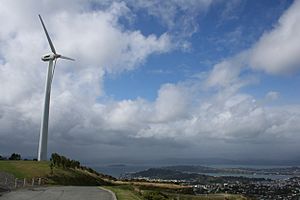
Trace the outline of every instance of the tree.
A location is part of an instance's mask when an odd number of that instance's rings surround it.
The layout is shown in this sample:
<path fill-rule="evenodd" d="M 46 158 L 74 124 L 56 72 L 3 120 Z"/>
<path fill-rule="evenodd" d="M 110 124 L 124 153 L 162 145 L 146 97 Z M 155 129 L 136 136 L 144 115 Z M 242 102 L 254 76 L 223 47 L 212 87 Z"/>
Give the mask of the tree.
<path fill-rule="evenodd" d="M 80 164 L 79 161 L 71 160 L 70 159 L 71 164 L 70 168 L 71 166 L 72 169 L 79 168 Z"/>
<path fill-rule="evenodd" d="M 67 167 L 66 163 L 67 165 L 67 160 L 65 156 L 61 156 L 60 159 L 61 157 L 61 164 L 63 168 L 67 168 L 66 165 Z"/>
<path fill-rule="evenodd" d="M 13 153 L 9 158 L 9 160 L 21 160 L 21 155 L 16 153 Z"/>
<path fill-rule="evenodd" d="M 69 169 L 71 168 L 72 169 L 80 168 L 81 166 L 79 161 L 73 160 L 68 158 L 64 156 L 62 156 L 56 153 L 54 153 L 51 155 L 51 159 L 50 159 L 53 164 L 53 167 L 62 167 L 66 169 L 66 168 Z"/>
<path fill-rule="evenodd" d="M 50 163 L 50 171 L 51 169 L 50 174 L 53 175 L 53 169 L 54 165 L 52 161 Z"/>

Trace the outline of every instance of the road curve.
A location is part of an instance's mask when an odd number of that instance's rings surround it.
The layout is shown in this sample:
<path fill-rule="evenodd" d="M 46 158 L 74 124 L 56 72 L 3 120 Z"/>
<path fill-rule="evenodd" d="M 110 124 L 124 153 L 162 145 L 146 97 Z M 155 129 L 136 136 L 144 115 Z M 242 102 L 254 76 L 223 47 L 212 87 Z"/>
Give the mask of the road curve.
<path fill-rule="evenodd" d="M 36 188 L 24 189 L 13 191 L 9 193 L 7 193 L 0 197 L 0 200 L 115 200 L 115 198 L 113 194 L 105 190 L 103 190 L 98 187 L 86 187 L 68 186 L 64 186 L 62 187 L 46 187 Z"/>

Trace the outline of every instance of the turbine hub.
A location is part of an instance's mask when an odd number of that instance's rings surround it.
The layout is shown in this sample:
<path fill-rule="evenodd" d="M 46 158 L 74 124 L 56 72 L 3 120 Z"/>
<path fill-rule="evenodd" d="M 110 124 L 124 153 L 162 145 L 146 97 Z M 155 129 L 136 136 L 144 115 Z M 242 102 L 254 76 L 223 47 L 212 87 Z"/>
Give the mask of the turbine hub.
<path fill-rule="evenodd" d="M 46 61 L 55 60 L 55 59 L 60 57 L 60 55 L 56 54 L 45 54 L 47 55 L 43 55 L 41 58 L 42 60 L 46 62 Z"/>

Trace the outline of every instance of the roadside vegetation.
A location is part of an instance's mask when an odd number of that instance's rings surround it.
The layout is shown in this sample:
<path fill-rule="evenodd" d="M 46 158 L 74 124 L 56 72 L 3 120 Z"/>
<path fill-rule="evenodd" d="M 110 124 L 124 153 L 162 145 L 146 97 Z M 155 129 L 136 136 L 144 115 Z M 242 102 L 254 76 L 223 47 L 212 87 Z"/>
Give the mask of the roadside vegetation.
<path fill-rule="evenodd" d="M 42 177 L 46 177 L 50 172 L 49 162 L 38 162 L 34 161 L 8 160 L 1 160 L 0 163 L 0 171 L 6 172 L 11 174 L 15 176 L 17 178 L 27 178 Z"/>
<path fill-rule="evenodd" d="M 105 186 L 106 189 L 110 190 L 115 193 L 116 196 L 118 200 L 143 200 L 141 196 L 136 192 L 132 186 L 128 185 L 120 185 L 116 186 Z"/>
<path fill-rule="evenodd" d="M 16 178 L 43 178 L 45 184 L 54 185 L 74 185 L 97 186 L 102 186 L 110 190 L 115 193 L 118 200 L 247 200 L 243 197 L 238 195 L 221 194 L 202 196 L 195 196 L 192 188 L 188 186 L 183 186 L 178 184 L 168 183 L 161 183 L 142 181 L 122 181 L 118 180 L 113 177 L 99 173 L 91 168 L 84 166 L 78 161 L 67 158 L 56 153 L 52 154 L 50 161 L 39 162 L 32 160 L 21 160 L 21 155 L 15 153 L 7 158 L 0 156 L 0 171 L 6 172 L 11 174 Z"/>
<path fill-rule="evenodd" d="M 193 191 L 186 187 L 180 188 L 180 191 L 178 187 L 162 187 L 161 183 L 158 187 L 153 186 L 153 184 L 150 188 L 148 184 L 144 185 L 141 182 L 139 185 L 129 184 L 109 186 L 104 186 L 115 193 L 118 200 L 248 200 L 244 197 L 239 195 L 221 194 L 199 195 L 185 194 Z M 169 186 L 172 184 L 168 184 Z"/>
<path fill-rule="evenodd" d="M 44 184 L 63 185 L 87 185 L 91 186 L 106 185 L 111 185 L 110 180 L 114 180 L 114 177 L 104 175 L 99 173 L 88 167 L 80 165 L 79 161 L 72 160 L 58 154 L 52 154 L 51 161 L 45 161 L 39 162 L 31 160 L 20 160 L 21 156 L 19 154 L 12 156 L 17 159 L 9 159 L 1 157 L 0 164 L 0 171 L 5 172 L 12 174 L 16 178 L 22 179 L 24 178 L 28 179 L 35 178 L 42 178 Z"/>

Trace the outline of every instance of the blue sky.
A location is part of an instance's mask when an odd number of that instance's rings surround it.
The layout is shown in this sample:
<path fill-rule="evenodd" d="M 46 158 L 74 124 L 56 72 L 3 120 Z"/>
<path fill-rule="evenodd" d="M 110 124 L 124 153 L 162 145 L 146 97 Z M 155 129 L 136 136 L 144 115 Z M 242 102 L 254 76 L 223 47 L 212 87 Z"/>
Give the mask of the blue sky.
<path fill-rule="evenodd" d="M 176 83 L 188 79 L 194 74 L 205 72 L 211 69 L 213 65 L 244 50 L 249 48 L 260 38 L 263 33 L 272 29 L 284 11 L 291 5 L 292 1 L 247 1 L 237 1 L 229 11 L 225 12 L 226 2 L 215 3 L 206 14 L 199 14 L 196 19 L 198 30 L 189 37 L 183 38 L 191 44 L 188 50 L 176 49 L 165 54 L 153 55 L 148 58 L 137 70 L 124 72 L 116 75 L 108 75 L 105 79 L 104 85 L 107 95 L 119 100 L 126 99 L 135 99 L 139 97 L 145 98 L 152 101 L 157 97 L 157 92 L 162 84 L 167 83 Z M 273 76 L 257 72 L 257 74 L 260 78 L 260 83 L 247 87 L 244 90 L 259 98 L 263 98 L 266 93 L 271 90 L 277 91 L 281 94 L 279 102 L 295 103 L 299 102 L 299 95 L 295 92 L 300 83 L 299 75 Z M 144 35 L 154 34 L 159 35 L 170 30 L 161 23 L 159 18 L 147 15 L 142 12 L 137 12 L 135 20 L 132 24 L 128 25 L 128 21 L 122 24 L 127 28 L 140 30 Z M 178 18 L 187 13 L 180 13 Z M 181 31 L 178 26 L 176 31 Z"/>
<path fill-rule="evenodd" d="M 300 83 L 300 0 L 282 0 L 151 0 L 90 0 L 43 0 L 14 1 L 4 0 L 0 2 L 0 82 L 0 154 L 6 155 L 15 152 L 34 157 L 37 149 L 47 64 L 40 60 L 41 55 L 50 52 L 48 44 L 37 16 L 42 15 L 58 53 L 75 58 L 77 62 L 58 61 L 52 86 L 49 129 L 49 153 L 58 152 L 73 158 L 96 163 L 112 162 L 117 163 L 135 160 L 146 161 L 179 158 L 195 159 L 220 158 L 243 161 L 255 160 L 283 162 L 288 160 L 299 162 L 300 122 L 300 96 L 298 90 Z"/>

